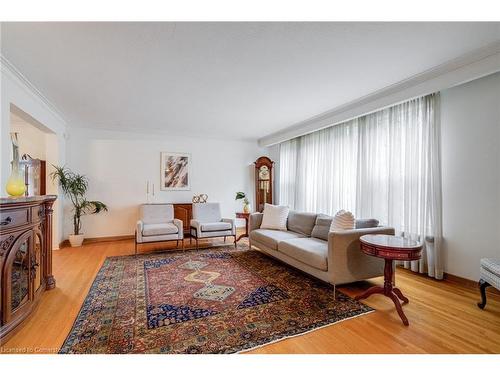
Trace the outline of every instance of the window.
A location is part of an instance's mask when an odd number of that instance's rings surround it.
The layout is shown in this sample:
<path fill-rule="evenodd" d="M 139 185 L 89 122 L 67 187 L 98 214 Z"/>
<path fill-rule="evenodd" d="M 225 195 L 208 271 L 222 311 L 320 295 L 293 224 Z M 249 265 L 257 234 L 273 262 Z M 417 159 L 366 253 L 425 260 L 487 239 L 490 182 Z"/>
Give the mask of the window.
<path fill-rule="evenodd" d="M 288 205 L 293 209 L 334 215 L 340 209 L 350 210 L 359 218 L 377 218 L 381 224 L 393 226 L 398 233 L 422 241 L 429 236 L 434 238 L 434 249 L 428 249 L 426 262 L 431 276 L 442 277 L 442 269 L 438 250 L 441 237 L 441 185 L 439 119 L 438 115 L 439 93 L 416 99 L 282 143 L 280 147 L 280 179 L 279 194 L 280 204 Z M 418 267 L 422 273 L 426 265 L 421 261 Z"/>

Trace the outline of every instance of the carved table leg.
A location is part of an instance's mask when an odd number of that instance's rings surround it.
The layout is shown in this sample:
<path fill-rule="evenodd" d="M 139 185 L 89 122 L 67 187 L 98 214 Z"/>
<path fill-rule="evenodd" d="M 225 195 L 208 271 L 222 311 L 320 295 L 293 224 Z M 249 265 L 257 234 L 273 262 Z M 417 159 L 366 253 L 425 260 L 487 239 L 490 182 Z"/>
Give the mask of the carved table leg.
<path fill-rule="evenodd" d="M 384 275 L 384 287 L 376 286 L 370 288 L 362 294 L 354 298 L 358 300 L 364 299 L 368 297 L 373 294 L 382 294 L 388 297 L 392 300 L 395 305 L 397 311 L 404 325 L 408 326 L 409 322 L 403 311 L 401 304 L 399 300 L 400 299 L 405 303 L 409 302 L 408 298 L 406 298 L 398 288 L 393 288 L 392 279 L 393 281 L 393 269 L 392 260 L 385 259 Z"/>
<path fill-rule="evenodd" d="M 409 325 L 409 322 L 403 311 L 402 307 L 396 295 L 397 294 L 391 293 L 391 295 L 389 295 L 389 298 L 391 298 L 395 305 L 397 311 L 404 325 L 407 326 Z"/>
<path fill-rule="evenodd" d="M 481 302 L 478 302 L 477 304 L 479 308 L 484 309 L 484 308 L 486 305 L 487 300 L 486 299 L 486 291 L 485 293 L 486 287 L 490 286 L 490 284 L 482 279 L 480 279 L 479 282 L 479 286 L 481 297 Z"/>
<path fill-rule="evenodd" d="M 243 218 L 245 219 L 245 232 L 238 237 L 236 241 L 238 241 L 242 238 L 248 237 L 248 229 L 249 221 L 248 217 Z"/>
<path fill-rule="evenodd" d="M 354 300 L 358 300 L 365 299 L 373 294 L 384 294 L 384 288 L 379 286 L 373 286 L 360 295 L 356 296 Z"/>
<path fill-rule="evenodd" d="M 399 288 L 393 288 L 393 291 L 396 296 L 402 301 L 405 303 L 409 303 L 409 302 L 408 298 L 403 295 Z"/>

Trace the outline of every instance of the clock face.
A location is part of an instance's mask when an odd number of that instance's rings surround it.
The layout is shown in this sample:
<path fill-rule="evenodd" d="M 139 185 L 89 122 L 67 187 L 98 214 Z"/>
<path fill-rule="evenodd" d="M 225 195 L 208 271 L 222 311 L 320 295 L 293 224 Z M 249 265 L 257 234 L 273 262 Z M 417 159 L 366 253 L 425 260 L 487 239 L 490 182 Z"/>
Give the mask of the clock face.
<path fill-rule="evenodd" d="M 269 172 L 270 172 L 268 167 L 264 165 L 265 166 L 261 166 L 259 170 L 259 179 L 264 180 L 269 180 L 270 175 Z"/>

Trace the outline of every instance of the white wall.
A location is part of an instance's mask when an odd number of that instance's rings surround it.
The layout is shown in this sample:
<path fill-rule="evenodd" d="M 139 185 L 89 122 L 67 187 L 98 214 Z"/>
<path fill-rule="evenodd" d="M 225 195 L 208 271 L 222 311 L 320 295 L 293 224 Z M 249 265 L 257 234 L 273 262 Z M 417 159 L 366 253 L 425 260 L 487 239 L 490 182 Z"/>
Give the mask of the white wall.
<path fill-rule="evenodd" d="M 19 153 L 20 157 L 24 154 L 29 154 L 33 158 L 38 159 L 45 160 L 46 156 L 46 134 L 40 130 L 33 126 L 27 123 L 13 122 L 15 123 L 11 123 L 11 131 L 18 133 Z"/>
<path fill-rule="evenodd" d="M 52 133 L 48 138 L 51 145 L 50 149 L 51 157 L 58 161 L 61 165 L 65 163 L 65 142 L 64 135 L 66 124 L 64 120 L 47 103 L 41 96 L 20 73 L 11 66 L 2 58 L 0 78 L 1 85 L 0 102 L 0 181 L 1 196 L 6 196 L 5 188 L 5 184 L 10 174 L 11 169 L 10 165 L 11 159 L 11 143 L 10 139 L 11 125 L 10 121 L 11 107 L 13 105 L 27 114 Z M 54 218 L 53 247 L 57 249 L 62 239 L 62 226 L 63 222 L 62 207 L 62 196 L 61 195 L 54 205 Z M 55 191 L 48 191 L 49 194 L 58 193 Z"/>
<path fill-rule="evenodd" d="M 479 280 L 479 260 L 484 257 L 493 257 L 500 258 L 500 72 L 441 92 L 441 100 L 443 209 L 443 225 L 445 272 L 473 280 Z"/>
<path fill-rule="evenodd" d="M 155 184 L 156 190 L 155 202 L 190 202 L 194 194 L 208 193 L 209 201 L 221 202 L 223 214 L 227 217 L 234 217 L 234 212 L 242 210 L 242 202 L 234 200 L 236 190 L 248 192 L 252 205 L 254 201 L 253 163 L 260 155 L 266 155 L 265 150 L 259 148 L 256 142 L 232 141 L 194 137 L 171 136 L 166 134 L 144 134 L 132 132 L 105 131 L 81 129 L 70 129 L 67 147 L 67 164 L 76 172 L 87 175 L 90 181 L 88 199 L 101 200 L 109 206 L 109 212 L 85 217 L 83 221 L 83 231 L 87 237 L 101 237 L 133 234 L 138 214 L 138 205 L 146 201 L 146 181 L 149 180 Z M 160 151 L 191 153 L 191 191 L 159 191 L 160 181 Z M 72 233 L 69 211 L 65 221 L 65 235 Z"/>

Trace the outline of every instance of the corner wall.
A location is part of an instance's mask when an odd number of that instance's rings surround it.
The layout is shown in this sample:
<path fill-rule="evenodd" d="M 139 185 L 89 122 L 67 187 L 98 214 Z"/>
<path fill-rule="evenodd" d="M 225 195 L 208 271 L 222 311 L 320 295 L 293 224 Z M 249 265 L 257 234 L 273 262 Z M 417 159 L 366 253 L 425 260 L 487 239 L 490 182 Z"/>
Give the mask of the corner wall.
<path fill-rule="evenodd" d="M 478 280 L 480 259 L 484 257 L 500 258 L 500 72 L 441 92 L 442 181 L 443 203 L 443 244 L 445 272 L 472 280 Z"/>
<path fill-rule="evenodd" d="M 101 200 L 109 206 L 109 212 L 84 217 L 82 221 L 83 231 L 88 238 L 113 236 L 130 235 L 134 233 L 140 204 L 146 202 L 146 180 L 154 182 L 156 193 L 151 202 L 190 203 L 193 195 L 204 193 L 209 196 L 209 201 L 221 203 L 222 215 L 235 218 L 235 211 L 242 211 L 242 202 L 234 200 L 236 191 L 248 192 L 252 208 L 254 203 L 254 162 L 259 156 L 267 155 L 265 150 L 257 146 L 257 142 L 233 141 L 195 137 L 172 136 L 167 134 L 150 134 L 135 132 L 125 132 L 75 128 L 69 130 L 69 137 L 67 145 L 67 156 L 68 166 L 76 172 L 84 174 L 90 179 L 88 198 L 94 200 Z M 162 151 L 191 153 L 191 191 L 160 191 L 160 155 Z M 69 207 L 66 207 L 65 236 L 72 232 Z"/>

